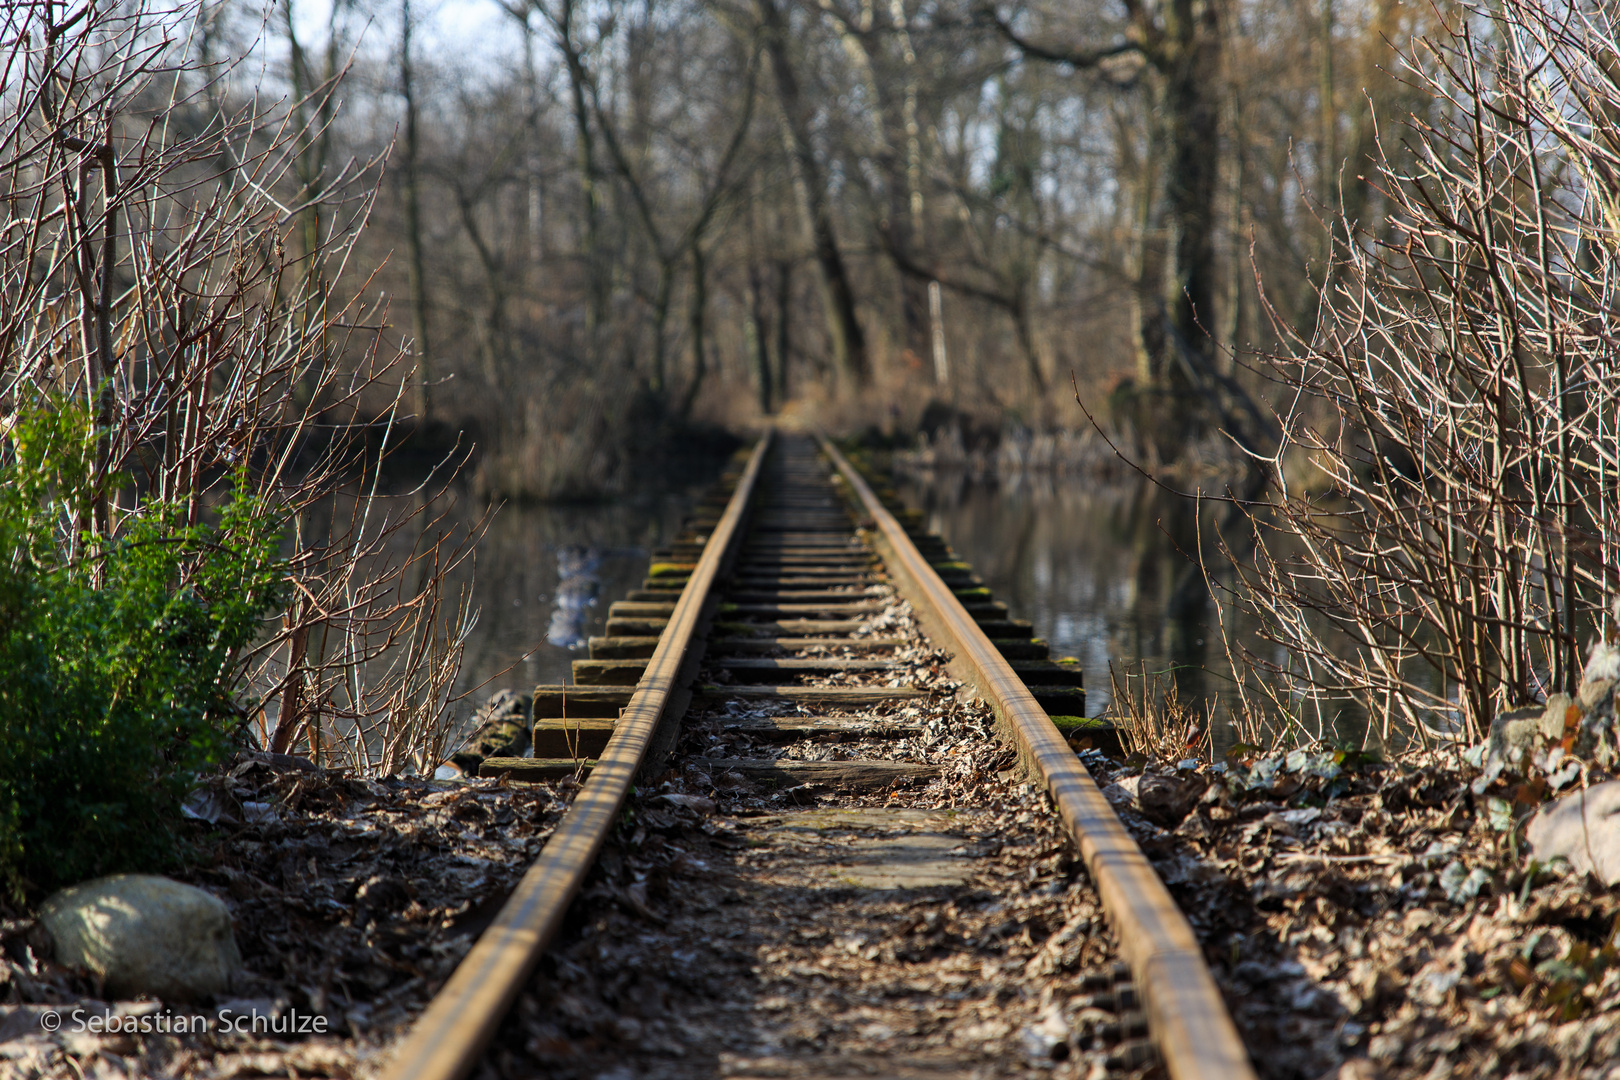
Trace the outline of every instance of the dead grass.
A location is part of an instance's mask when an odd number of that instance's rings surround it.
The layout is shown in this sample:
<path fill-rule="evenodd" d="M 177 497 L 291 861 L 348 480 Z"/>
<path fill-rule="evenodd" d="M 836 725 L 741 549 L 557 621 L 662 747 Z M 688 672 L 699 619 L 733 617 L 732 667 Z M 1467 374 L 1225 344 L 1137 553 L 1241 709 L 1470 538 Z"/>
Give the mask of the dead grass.
<path fill-rule="evenodd" d="M 1159 673 L 1149 673 L 1144 661 L 1136 689 L 1131 686 L 1133 677 L 1127 670 L 1123 683 L 1113 664 L 1109 664 L 1111 704 L 1110 718 L 1118 726 L 1125 749 L 1132 755 L 1140 754 L 1150 760 L 1179 760 L 1190 756 L 1207 760 L 1210 753 L 1210 729 L 1215 705 L 1211 703 L 1182 702 L 1174 678 L 1165 678 Z"/>

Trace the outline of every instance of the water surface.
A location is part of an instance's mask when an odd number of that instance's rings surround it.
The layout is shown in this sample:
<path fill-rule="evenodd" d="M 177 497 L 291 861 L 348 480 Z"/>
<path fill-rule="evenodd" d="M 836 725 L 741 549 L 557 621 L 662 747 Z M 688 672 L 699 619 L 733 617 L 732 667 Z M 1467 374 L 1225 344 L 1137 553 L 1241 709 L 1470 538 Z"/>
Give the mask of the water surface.
<path fill-rule="evenodd" d="M 1016 616 L 1033 621 L 1036 636 L 1048 640 L 1055 656 L 1078 656 L 1085 671 L 1088 715 L 1103 715 L 1111 705 L 1109 668 L 1136 690 L 1157 678 L 1164 687 L 1173 679 L 1183 701 L 1224 701 L 1233 690 L 1217 620 L 1195 557 L 1197 534 L 1191 501 L 1173 497 L 1145 482 L 1105 485 L 1073 477 L 1025 474 L 983 480 L 957 472 L 903 476 L 896 488 L 907 504 L 925 511 L 929 527 L 943 536 Z M 1233 632 L 1248 630 L 1239 620 Z"/>
<path fill-rule="evenodd" d="M 938 473 L 900 477 L 896 488 L 979 574 L 1015 617 L 1029 619 L 1057 656 L 1078 656 L 1085 671 L 1088 715 L 1104 715 L 1112 705 L 1109 670 L 1137 697 L 1148 686 L 1161 692 L 1173 682 L 1183 702 L 1214 704 L 1218 744 L 1226 742 L 1225 717 L 1236 696 L 1217 614 L 1194 556 L 1198 535 L 1191 504 L 1144 482 L 1106 485 L 1071 477 L 1025 474 L 993 479 Z M 455 708 L 463 718 L 497 689 L 571 682 L 571 661 L 584 655 L 585 638 L 602 632 L 608 606 L 640 586 L 651 550 L 668 541 L 713 476 L 699 476 L 681 490 L 639 493 L 595 505 L 503 505 L 478 548 L 472 598 L 480 619 L 468 642 L 458 691 L 474 691 Z M 1222 609 L 1227 631 L 1257 649 L 1254 626 L 1227 604 Z M 462 513 L 471 518 L 476 504 L 466 500 Z"/>
<path fill-rule="evenodd" d="M 478 624 L 467 645 L 458 691 L 483 686 L 472 698 L 479 703 L 498 688 L 527 689 L 542 683 L 572 683 L 571 661 L 585 656 L 586 638 L 603 632 L 609 606 L 643 584 L 652 550 L 671 539 L 704 486 L 702 481 L 685 490 L 635 494 L 602 504 L 570 505 L 509 504 L 499 508 L 477 553 L 473 598 L 480 611 Z"/>

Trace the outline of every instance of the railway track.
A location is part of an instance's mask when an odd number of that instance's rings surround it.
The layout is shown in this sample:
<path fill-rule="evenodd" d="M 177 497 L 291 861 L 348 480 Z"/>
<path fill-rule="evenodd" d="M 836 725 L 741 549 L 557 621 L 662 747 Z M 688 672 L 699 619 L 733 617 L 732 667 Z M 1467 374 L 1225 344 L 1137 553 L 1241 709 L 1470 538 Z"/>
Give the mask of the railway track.
<path fill-rule="evenodd" d="M 1083 717 L 1079 671 L 1051 660 L 938 540 L 906 528 L 830 444 L 771 433 L 652 565 L 644 588 L 610 609 L 607 632 L 575 666 L 575 686 L 535 688 L 532 758 L 485 759 L 479 772 L 524 781 L 583 775 L 583 787 L 533 867 L 390 1060 L 390 1077 L 435 1080 L 471 1074 L 493 1038 L 525 1049 L 527 1064 L 494 1071 L 658 1076 L 977 1076 L 1164 1072 L 1178 1080 L 1254 1075 L 1188 925 L 1048 714 Z M 598 1061 L 550 1061 L 558 1014 L 596 1008 Z"/>

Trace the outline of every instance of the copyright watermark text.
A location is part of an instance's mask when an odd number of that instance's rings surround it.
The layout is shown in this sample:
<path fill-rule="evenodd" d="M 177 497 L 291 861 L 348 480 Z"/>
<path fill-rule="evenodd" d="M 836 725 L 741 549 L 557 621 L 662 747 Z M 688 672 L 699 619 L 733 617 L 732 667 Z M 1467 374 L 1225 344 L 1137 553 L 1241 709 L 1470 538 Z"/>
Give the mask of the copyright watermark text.
<path fill-rule="evenodd" d="M 153 1011 L 123 1012 L 74 1006 L 41 1011 L 38 1015 L 39 1027 L 46 1033 L 65 1031 L 79 1034 L 108 1035 L 184 1034 L 217 1033 L 286 1035 L 324 1034 L 330 1030 L 332 1019 L 324 1014 L 305 1012 L 295 1009 L 262 1011 L 256 1007 L 222 1007 L 213 1013 Z"/>

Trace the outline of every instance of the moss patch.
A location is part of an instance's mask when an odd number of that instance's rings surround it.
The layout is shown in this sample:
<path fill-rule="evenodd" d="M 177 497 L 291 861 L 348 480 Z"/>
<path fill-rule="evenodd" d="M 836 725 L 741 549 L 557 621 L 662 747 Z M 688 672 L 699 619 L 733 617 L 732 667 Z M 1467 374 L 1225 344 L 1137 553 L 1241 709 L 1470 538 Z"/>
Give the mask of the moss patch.
<path fill-rule="evenodd" d="M 1069 715 L 1052 715 L 1048 717 L 1066 738 L 1075 735 L 1115 731 L 1114 725 L 1103 719 Z"/>

